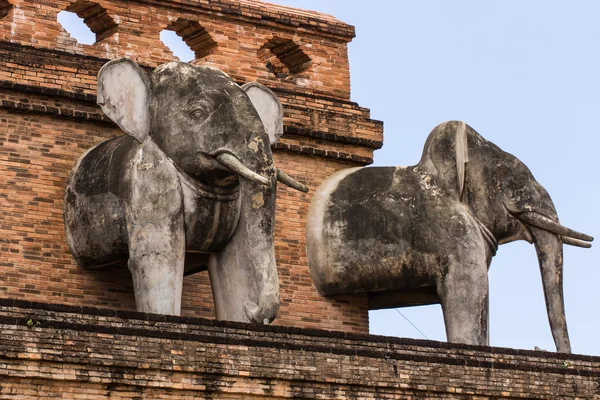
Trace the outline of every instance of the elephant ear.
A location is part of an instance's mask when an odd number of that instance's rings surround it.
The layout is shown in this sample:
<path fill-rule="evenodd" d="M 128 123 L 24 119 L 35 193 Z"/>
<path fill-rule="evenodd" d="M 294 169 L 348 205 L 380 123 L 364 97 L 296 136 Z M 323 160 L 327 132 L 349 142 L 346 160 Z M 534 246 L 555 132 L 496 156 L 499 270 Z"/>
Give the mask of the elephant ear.
<path fill-rule="evenodd" d="M 98 74 L 97 99 L 97 104 L 101 106 L 103 112 L 125 132 L 132 136 L 139 142 L 143 142 L 150 132 L 150 113 L 149 109 L 151 89 L 150 81 L 145 71 L 134 62 L 126 58 L 109 61 L 101 68 Z"/>
<path fill-rule="evenodd" d="M 268 88 L 256 82 L 251 82 L 243 85 L 242 88 L 247 94 L 258 113 L 269 137 L 271 145 L 275 144 L 283 134 L 283 111 L 281 103 L 276 95 Z"/>
<path fill-rule="evenodd" d="M 455 144 L 456 158 L 457 178 L 459 201 L 462 201 L 465 185 L 466 169 L 466 165 L 469 160 L 468 155 L 468 146 L 466 125 L 463 121 L 459 121 L 456 133 Z"/>

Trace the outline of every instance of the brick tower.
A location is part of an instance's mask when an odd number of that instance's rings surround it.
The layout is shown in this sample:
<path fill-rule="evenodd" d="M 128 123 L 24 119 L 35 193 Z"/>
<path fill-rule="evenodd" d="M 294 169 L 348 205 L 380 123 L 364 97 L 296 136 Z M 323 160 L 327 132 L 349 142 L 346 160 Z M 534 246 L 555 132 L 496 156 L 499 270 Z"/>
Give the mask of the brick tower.
<path fill-rule="evenodd" d="M 159 38 L 161 30 L 175 31 L 196 55 L 193 64 L 205 64 L 220 68 L 239 83 L 258 81 L 275 91 L 284 106 L 284 135 L 274 148 L 275 163 L 311 188 L 308 194 L 296 192 L 282 185 L 278 189 L 276 224 L 276 253 L 281 289 L 281 308 L 276 324 L 368 333 L 368 307 L 366 297 L 324 299 L 314 288 L 307 268 L 304 227 L 311 196 L 324 178 L 339 169 L 370 164 L 374 150 L 382 146 L 382 123 L 369 119 L 369 111 L 350 101 L 350 83 L 347 44 L 354 37 L 354 28 L 327 15 L 268 4 L 260 1 L 134 0 L 72 0 L 0 0 L 0 268 L 0 297 L 126 310 L 135 310 L 131 279 L 125 264 L 95 271 L 83 270 L 75 264 L 66 245 L 62 216 L 65 181 L 76 160 L 88 149 L 100 142 L 123 133 L 96 106 L 96 75 L 100 67 L 111 58 L 129 57 L 148 69 L 176 58 Z M 213 318 L 212 299 L 207 272 L 184 278 L 183 315 Z M 80 44 L 65 31 L 56 18 L 61 10 L 76 13 L 97 36 L 94 45 Z"/>

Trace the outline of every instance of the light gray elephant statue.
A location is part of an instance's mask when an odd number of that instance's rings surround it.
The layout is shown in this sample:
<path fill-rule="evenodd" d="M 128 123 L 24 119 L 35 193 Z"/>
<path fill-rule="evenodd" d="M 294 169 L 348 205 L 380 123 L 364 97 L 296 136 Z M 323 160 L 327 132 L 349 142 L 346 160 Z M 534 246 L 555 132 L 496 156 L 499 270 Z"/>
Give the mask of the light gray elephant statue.
<path fill-rule="evenodd" d="M 368 293 L 370 309 L 441 303 L 448 341 L 488 346 L 488 267 L 499 245 L 521 239 L 535 244 L 541 271 L 549 321 L 558 352 L 571 352 L 564 309 L 562 282 L 562 243 L 588 248 L 593 238 L 560 225 L 552 200 L 544 188 L 536 181 L 527 167 L 515 157 L 485 139 L 463 122 L 451 121 L 437 126 L 427 138 L 420 163 L 410 167 L 373 167 L 348 169 L 337 172 L 326 180 L 315 193 L 310 207 L 307 224 L 307 254 L 311 275 L 321 295 Z"/>
<path fill-rule="evenodd" d="M 274 228 L 276 180 L 306 192 L 306 187 L 275 168 L 270 146 L 282 132 L 282 107 L 276 96 L 268 89 L 256 83 L 239 86 L 226 74 L 214 68 L 171 62 L 158 67 L 149 75 L 128 58 L 108 62 L 98 74 L 98 102 L 105 114 L 128 134 L 101 143 L 82 156 L 72 171 L 67 184 L 64 215 L 68 245 L 77 263 L 84 268 L 95 268 L 125 260 L 132 275 L 137 309 L 144 312 L 180 315 L 183 275 L 208 269 L 214 298 L 216 317 L 223 320 L 269 323 L 276 317 L 279 306 L 279 286 L 274 251 Z"/>

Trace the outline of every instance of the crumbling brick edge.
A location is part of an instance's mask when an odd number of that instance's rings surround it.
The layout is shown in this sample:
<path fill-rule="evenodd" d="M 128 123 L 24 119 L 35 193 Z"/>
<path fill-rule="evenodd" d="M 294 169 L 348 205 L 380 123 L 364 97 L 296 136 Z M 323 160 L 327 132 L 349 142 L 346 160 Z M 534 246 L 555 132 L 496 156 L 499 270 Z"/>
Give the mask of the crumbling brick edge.
<path fill-rule="evenodd" d="M 136 336 L 217 344 L 275 348 L 341 355 L 366 357 L 393 360 L 410 361 L 504 370 L 518 370 L 522 371 L 593 377 L 600 378 L 600 371 L 592 369 L 578 369 L 575 361 L 600 364 L 600 357 L 575 354 L 565 354 L 549 352 L 485 346 L 477 346 L 418 339 L 402 338 L 273 325 L 258 325 L 198 318 L 151 314 L 129 311 L 51 303 L 33 302 L 17 299 L 0 299 L 0 324 L 22 326 L 27 324 L 28 320 L 24 315 L 39 315 L 35 320 L 41 329 L 58 329 L 130 336 Z M 194 326 L 194 333 L 139 328 L 140 324 L 127 324 L 127 320 L 147 321 L 156 323 L 183 324 Z M 487 353 L 491 356 L 503 355 L 520 357 L 543 358 L 548 361 L 556 360 L 554 367 L 547 364 L 543 366 L 512 361 L 491 361 L 481 360 Z M 76 314 L 82 315 L 82 323 L 74 322 L 72 316 L 63 320 L 57 319 L 55 315 L 51 318 L 44 319 L 44 312 Z M 89 323 L 96 317 L 118 318 L 124 320 L 121 326 Z M 325 340 L 338 339 L 348 342 L 343 346 L 333 347 L 326 344 L 322 346 L 315 344 L 314 338 L 320 338 Z M 399 346 L 409 348 L 421 348 L 429 354 L 405 353 L 390 351 L 390 346 Z M 214 328 L 223 328 L 223 331 L 234 330 L 236 335 L 216 334 Z M 283 335 L 290 336 L 290 340 L 276 340 L 268 337 L 270 332 L 279 338 Z M 16 308 L 21 316 L 1 315 Z M 444 354 L 447 352 L 460 352 L 460 358 L 455 354 Z M 301 336 L 314 339 L 309 341 L 302 341 Z M 565 360 L 569 360 L 569 367 L 565 367 Z"/>

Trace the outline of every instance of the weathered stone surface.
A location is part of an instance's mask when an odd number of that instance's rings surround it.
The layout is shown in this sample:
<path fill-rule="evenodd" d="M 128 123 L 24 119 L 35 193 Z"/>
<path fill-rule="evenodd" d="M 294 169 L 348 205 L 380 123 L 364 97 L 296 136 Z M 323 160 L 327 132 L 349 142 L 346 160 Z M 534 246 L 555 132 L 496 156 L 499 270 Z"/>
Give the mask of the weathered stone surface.
<path fill-rule="evenodd" d="M 79 160 L 69 179 L 65 199 L 65 225 L 69 247 L 78 264 L 85 268 L 95 268 L 126 259 L 133 278 L 137 309 L 145 312 L 180 315 L 183 274 L 209 269 L 217 318 L 236 321 L 271 322 L 276 316 L 279 305 L 279 288 L 274 252 L 273 233 L 277 171 L 273 164 L 270 141 L 264 126 L 274 135 L 282 125 L 281 103 L 272 92 L 258 84 L 247 85 L 255 94 L 251 97 L 228 76 L 217 69 L 174 62 L 162 65 L 149 76 L 138 65 L 127 59 L 108 62 L 99 72 L 98 101 L 106 115 L 129 134 L 105 141 L 89 151 Z"/>
<path fill-rule="evenodd" d="M 449 341 L 472 344 L 488 344 L 488 290 L 487 271 L 498 245 L 517 240 L 525 240 L 535 244 L 541 268 L 549 320 L 558 351 L 570 352 L 562 293 L 562 243 L 587 247 L 593 238 L 561 226 L 550 196 L 534 178 L 526 166 L 512 155 L 501 150 L 462 122 L 452 121 L 441 124 L 433 130 L 426 142 L 421 160 L 417 165 L 409 167 L 373 167 L 342 170 L 325 181 L 313 197 L 307 223 L 307 252 L 310 270 L 316 286 L 322 295 L 370 293 L 372 309 L 441 302 Z"/>

